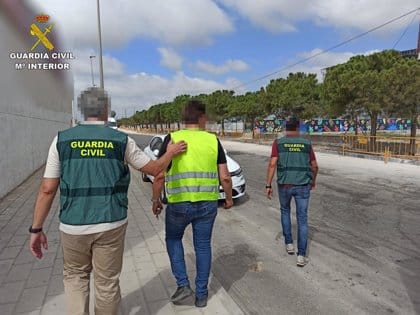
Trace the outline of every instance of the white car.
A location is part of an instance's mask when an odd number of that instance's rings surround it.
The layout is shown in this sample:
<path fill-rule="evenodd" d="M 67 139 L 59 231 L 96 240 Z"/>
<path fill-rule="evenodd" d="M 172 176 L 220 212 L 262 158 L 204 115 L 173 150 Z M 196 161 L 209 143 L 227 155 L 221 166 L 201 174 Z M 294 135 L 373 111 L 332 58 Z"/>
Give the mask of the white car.
<path fill-rule="evenodd" d="M 239 198 L 245 195 L 245 187 L 246 185 L 242 170 L 239 164 L 228 155 L 225 150 L 227 162 L 228 169 L 230 173 L 232 180 L 232 195 L 234 199 Z M 163 142 L 166 135 L 155 135 L 151 140 L 147 146 L 145 147 L 144 151 L 151 159 L 156 160 Z M 142 174 L 143 181 L 148 182 L 153 182 L 154 178 L 153 176 L 146 174 Z M 222 187 L 220 185 L 219 200 L 225 199 L 225 194 Z M 162 200 L 165 204 L 167 202 L 166 193 L 163 191 Z"/>
<path fill-rule="evenodd" d="M 117 123 L 116 119 L 112 117 L 108 117 L 107 125 L 111 128 L 116 130 L 118 129 L 117 124 Z"/>

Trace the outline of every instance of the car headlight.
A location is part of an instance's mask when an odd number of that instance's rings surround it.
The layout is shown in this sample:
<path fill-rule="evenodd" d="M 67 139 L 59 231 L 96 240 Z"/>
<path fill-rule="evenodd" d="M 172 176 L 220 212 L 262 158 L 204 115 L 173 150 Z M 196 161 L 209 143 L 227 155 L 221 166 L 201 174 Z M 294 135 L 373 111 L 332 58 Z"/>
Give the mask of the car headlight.
<path fill-rule="evenodd" d="M 240 168 L 232 172 L 230 172 L 230 176 L 232 177 L 234 176 L 238 176 L 242 175 L 242 169 Z"/>

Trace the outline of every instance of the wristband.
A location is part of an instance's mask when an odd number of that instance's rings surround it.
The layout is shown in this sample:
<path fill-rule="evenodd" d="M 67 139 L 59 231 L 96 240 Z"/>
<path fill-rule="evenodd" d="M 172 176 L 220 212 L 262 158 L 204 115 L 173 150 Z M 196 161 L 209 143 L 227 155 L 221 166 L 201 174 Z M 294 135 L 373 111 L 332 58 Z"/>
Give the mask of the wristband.
<path fill-rule="evenodd" d="M 266 189 L 271 189 L 273 187 L 270 185 L 266 185 L 266 187 L 265 185 Z"/>
<path fill-rule="evenodd" d="M 37 229 L 32 228 L 32 226 L 29 227 L 29 232 L 35 234 L 42 232 L 43 229 L 41 228 L 43 227 L 39 228 L 35 228 Z"/>

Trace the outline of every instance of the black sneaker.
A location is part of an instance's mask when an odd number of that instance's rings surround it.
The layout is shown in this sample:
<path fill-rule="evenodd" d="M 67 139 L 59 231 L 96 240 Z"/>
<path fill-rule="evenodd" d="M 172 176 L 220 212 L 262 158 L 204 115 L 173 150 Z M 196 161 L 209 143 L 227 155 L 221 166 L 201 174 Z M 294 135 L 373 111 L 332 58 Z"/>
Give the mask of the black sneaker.
<path fill-rule="evenodd" d="M 195 306 L 199 308 L 202 308 L 207 306 L 207 301 L 208 297 L 206 296 L 202 298 L 197 298 L 196 296 L 195 302 Z"/>
<path fill-rule="evenodd" d="M 179 287 L 177 288 L 176 292 L 172 295 L 171 300 L 171 302 L 178 302 L 185 299 L 193 294 L 193 292 L 189 285 L 181 287 Z"/>

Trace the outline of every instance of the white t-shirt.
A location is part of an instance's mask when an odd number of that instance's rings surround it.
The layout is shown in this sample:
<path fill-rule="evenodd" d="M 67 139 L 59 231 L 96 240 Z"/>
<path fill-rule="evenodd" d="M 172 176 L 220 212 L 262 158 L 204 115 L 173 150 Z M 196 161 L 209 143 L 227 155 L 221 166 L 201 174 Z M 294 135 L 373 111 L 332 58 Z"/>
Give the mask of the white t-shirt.
<path fill-rule="evenodd" d="M 66 234 L 79 235 L 83 235 L 104 232 L 120 227 L 127 222 L 127 218 L 116 222 L 87 225 L 71 225 L 60 223 L 60 230 Z M 128 137 L 125 154 L 125 162 L 137 170 L 145 166 L 151 159 L 140 149 L 132 138 Z M 57 142 L 57 135 L 51 145 L 49 151 L 44 174 L 44 178 L 60 178 L 60 166 L 59 154 L 56 146 Z"/>

